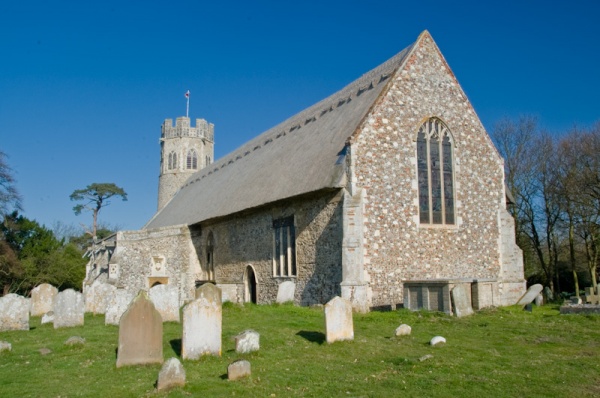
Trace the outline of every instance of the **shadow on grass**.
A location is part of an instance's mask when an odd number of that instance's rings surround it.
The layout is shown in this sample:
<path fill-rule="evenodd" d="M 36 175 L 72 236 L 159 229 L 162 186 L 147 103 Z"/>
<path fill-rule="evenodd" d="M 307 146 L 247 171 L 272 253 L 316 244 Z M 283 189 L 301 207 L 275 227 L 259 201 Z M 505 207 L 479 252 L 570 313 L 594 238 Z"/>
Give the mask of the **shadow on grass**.
<path fill-rule="evenodd" d="M 173 339 L 169 341 L 169 342 L 173 350 L 178 357 L 181 357 L 182 343 L 182 339 Z"/>
<path fill-rule="evenodd" d="M 321 345 L 325 342 L 325 336 L 326 335 L 321 332 L 311 331 L 306 331 L 302 330 L 304 331 L 299 331 L 296 335 L 300 336 L 307 340 Z"/>

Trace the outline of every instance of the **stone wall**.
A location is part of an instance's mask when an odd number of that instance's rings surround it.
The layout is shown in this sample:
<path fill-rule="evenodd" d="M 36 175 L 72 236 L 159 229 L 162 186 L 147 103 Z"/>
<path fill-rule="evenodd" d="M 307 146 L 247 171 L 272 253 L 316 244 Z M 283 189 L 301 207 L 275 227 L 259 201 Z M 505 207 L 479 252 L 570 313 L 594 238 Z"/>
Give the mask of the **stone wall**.
<path fill-rule="evenodd" d="M 350 164 L 354 164 L 350 189 L 361 188 L 366 191 L 364 209 L 364 260 L 372 293 L 372 306 L 402 303 L 402 281 L 409 279 L 454 278 L 497 278 L 501 276 L 500 229 L 498 211 L 504 207 L 503 162 L 461 88 L 428 34 L 418 41 L 404 69 L 398 71 L 391 80 L 389 90 L 377 103 L 352 141 Z M 454 140 L 455 192 L 456 225 L 447 226 L 420 225 L 419 218 L 416 155 L 416 138 L 419 127 L 431 117 L 438 117 L 449 127 Z"/>
<path fill-rule="evenodd" d="M 342 232 L 342 196 L 340 191 L 314 194 L 300 198 L 282 201 L 257 210 L 238 214 L 192 227 L 194 244 L 203 268 L 206 268 L 206 245 L 209 234 L 213 233 L 214 243 L 214 259 L 215 279 L 218 285 L 226 288 L 228 298 L 232 301 L 242 302 L 250 300 L 244 294 L 244 273 L 249 265 L 253 267 L 257 281 L 257 303 L 275 303 L 279 284 L 286 280 L 292 280 L 296 283 L 295 302 L 304 305 L 325 303 L 335 296 L 340 294 L 340 283 L 342 279 L 341 258 Z M 297 277 L 273 277 L 273 221 L 294 215 L 294 220 L 296 239 L 296 257 Z M 237 297 L 232 297 L 236 291 L 237 287 Z"/>

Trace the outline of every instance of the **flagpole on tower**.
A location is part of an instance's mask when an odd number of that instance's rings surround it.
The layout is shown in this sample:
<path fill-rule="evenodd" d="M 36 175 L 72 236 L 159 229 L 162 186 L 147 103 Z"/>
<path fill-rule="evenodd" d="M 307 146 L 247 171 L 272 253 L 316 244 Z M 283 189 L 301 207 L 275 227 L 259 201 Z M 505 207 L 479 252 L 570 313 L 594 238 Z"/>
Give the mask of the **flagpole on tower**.
<path fill-rule="evenodd" d="M 190 92 L 188 89 L 186 93 L 185 92 L 186 101 L 186 118 L 189 117 L 189 102 Z"/>

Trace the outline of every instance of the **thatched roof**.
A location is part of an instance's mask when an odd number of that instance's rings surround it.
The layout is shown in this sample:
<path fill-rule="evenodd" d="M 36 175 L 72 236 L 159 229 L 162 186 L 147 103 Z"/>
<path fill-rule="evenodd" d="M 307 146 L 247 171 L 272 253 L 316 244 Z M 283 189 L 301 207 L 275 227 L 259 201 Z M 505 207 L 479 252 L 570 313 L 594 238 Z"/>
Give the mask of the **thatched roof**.
<path fill-rule="evenodd" d="M 233 152 L 194 174 L 175 195 L 148 223 L 144 228 L 153 228 L 183 224 L 190 225 L 214 218 L 228 215 L 287 198 L 325 189 L 341 188 L 345 186 L 345 174 L 344 149 L 348 139 L 355 131 L 381 94 L 394 73 L 403 63 L 413 46 L 412 45 L 339 91 L 260 135 Z"/>

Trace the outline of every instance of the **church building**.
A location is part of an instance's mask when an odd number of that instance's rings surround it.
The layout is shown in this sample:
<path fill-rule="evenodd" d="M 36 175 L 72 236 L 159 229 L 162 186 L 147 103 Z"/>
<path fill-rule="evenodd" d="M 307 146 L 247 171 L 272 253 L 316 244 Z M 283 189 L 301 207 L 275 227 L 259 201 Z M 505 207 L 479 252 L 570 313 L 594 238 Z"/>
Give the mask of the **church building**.
<path fill-rule="evenodd" d="M 99 246 L 88 264 L 86 285 L 98 279 L 135 292 L 163 283 L 178 286 L 182 302 L 194 298 L 194 288 L 210 280 L 222 289 L 223 299 L 238 302 L 273 303 L 282 282 L 293 281 L 296 285 L 294 301 L 300 305 L 324 304 L 336 295 L 348 299 L 356 311 L 367 311 L 374 307 L 403 305 L 440 309 L 450 289 L 460 283 L 468 288 L 474 308 L 514 304 L 525 291 L 522 254 L 515 242 L 514 222 L 507 209 L 503 160 L 430 34 L 426 30 L 410 46 L 337 92 L 260 135 L 221 159 L 214 160 L 214 126 L 199 118 L 194 128 L 187 117 L 166 120 L 162 128 L 158 211 L 140 231 L 120 231 Z"/>

